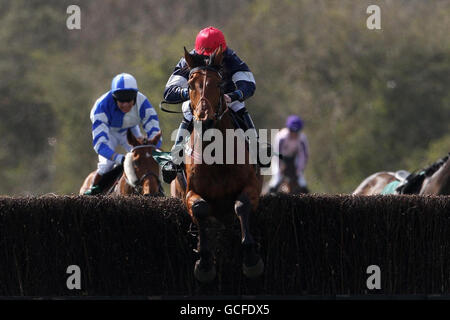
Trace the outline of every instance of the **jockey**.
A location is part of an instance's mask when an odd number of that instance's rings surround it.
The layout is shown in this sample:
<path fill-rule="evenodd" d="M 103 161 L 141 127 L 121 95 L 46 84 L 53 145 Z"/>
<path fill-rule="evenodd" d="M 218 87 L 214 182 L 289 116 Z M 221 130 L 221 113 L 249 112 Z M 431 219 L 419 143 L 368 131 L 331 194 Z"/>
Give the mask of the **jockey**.
<path fill-rule="evenodd" d="M 243 102 L 254 94 L 256 88 L 254 76 L 245 62 L 242 61 L 231 48 L 227 47 L 224 35 L 219 29 L 212 27 L 207 27 L 199 32 L 195 41 L 195 49 L 190 52 L 192 54 L 202 55 L 206 57 L 211 55 L 221 45 L 223 52 L 223 66 L 225 100 L 233 113 L 243 120 L 241 123 L 247 127 L 241 128 L 245 131 L 249 129 L 256 130 L 252 120 Z M 171 103 L 182 103 L 183 119 L 179 127 L 176 139 L 171 151 L 182 149 L 182 143 L 184 138 L 182 133 L 187 131 L 192 132 L 193 127 L 192 122 L 193 117 L 190 106 L 188 84 L 189 71 L 184 56 L 178 63 L 167 82 L 164 93 L 164 100 Z M 169 183 L 175 178 L 177 169 L 173 162 L 170 162 L 162 168 L 164 182 Z"/>
<path fill-rule="evenodd" d="M 304 177 L 304 172 L 308 159 L 309 154 L 307 137 L 302 131 L 304 124 L 300 117 L 291 114 L 286 121 L 286 127 L 279 131 L 275 138 L 274 153 L 282 156 L 291 157 L 295 156 L 296 173 L 298 178 L 297 182 L 300 187 L 305 188 L 307 187 L 305 178 Z M 282 180 L 282 178 L 280 170 L 278 157 L 274 157 L 272 161 L 272 178 L 269 183 L 269 192 L 276 192 Z M 281 157 L 280 161 L 283 161 Z"/>
<path fill-rule="evenodd" d="M 127 131 L 129 128 L 136 138 L 140 139 L 144 139 L 140 129 L 141 124 L 149 139 L 155 136 L 160 129 L 158 117 L 156 112 L 146 97 L 146 96 L 139 92 L 136 80 L 132 75 L 126 73 L 122 73 L 115 76 L 112 81 L 111 90 L 101 96 L 95 103 L 91 111 L 90 116 L 92 123 L 92 127 L 93 145 L 94 149 L 99 156 L 98 168 L 91 187 L 84 195 L 93 195 L 102 192 L 100 186 L 100 182 L 103 176 L 108 172 L 112 170 L 115 165 L 122 165 L 125 158 L 124 155 L 116 152 L 116 148 L 120 145 L 128 152 L 133 148 L 127 143 Z M 156 146 L 159 148 L 162 142 L 161 139 Z"/>

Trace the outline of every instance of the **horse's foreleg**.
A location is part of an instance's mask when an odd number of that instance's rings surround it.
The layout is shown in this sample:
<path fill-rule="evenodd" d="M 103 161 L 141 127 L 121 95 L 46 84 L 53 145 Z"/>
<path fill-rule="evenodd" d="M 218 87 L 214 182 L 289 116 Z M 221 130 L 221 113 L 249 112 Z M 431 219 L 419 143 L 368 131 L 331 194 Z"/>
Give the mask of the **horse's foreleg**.
<path fill-rule="evenodd" d="M 242 193 L 235 202 L 235 211 L 240 221 L 241 229 L 241 235 L 242 245 L 247 246 L 252 246 L 255 242 L 250 232 L 249 225 L 249 219 L 251 211 L 251 205 L 248 196 L 244 193 Z"/>
<path fill-rule="evenodd" d="M 215 278 L 216 272 L 212 253 L 209 247 L 208 235 L 206 229 L 207 218 L 210 216 L 210 206 L 206 201 L 197 194 L 192 191 L 189 191 L 186 197 L 186 203 L 188 211 L 194 221 L 197 225 L 199 230 L 198 243 L 198 247 L 197 247 L 200 258 L 195 265 L 194 273 L 197 279 L 202 282 L 210 282 Z"/>
<path fill-rule="evenodd" d="M 243 249 L 243 270 L 245 275 L 250 278 L 256 277 L 262 274 L 264 268 L 264 264 L 257 252 L 256 247 L 256 243 L 250 231 L 249 222 L 250 215 L 252 211 L 255 211 L 258 201 L 257 202 L 258 197 L 251 198 L 253 193 L 249 193 L 243 192 L 235 202 L 235 211 L 239 219 L 241 227 L 241 242 Z"/>
<path fill-rule="evenodd" d="M 122 176 L 119 180 L 116 185 L 113 189 L 113 193 L 121 195 L 130 195 L 134 193 L 134 189 L 126 182 L 126 178 L 125 175 L 122 175 Z"/>
<path fill-rule="evenodd" d="M 80 189 L 79 194 L 82 195 L 92 186 L 92 182 L 96 173 L 96 171 L 92 172 L 85 178 L 83 184 Z"/>

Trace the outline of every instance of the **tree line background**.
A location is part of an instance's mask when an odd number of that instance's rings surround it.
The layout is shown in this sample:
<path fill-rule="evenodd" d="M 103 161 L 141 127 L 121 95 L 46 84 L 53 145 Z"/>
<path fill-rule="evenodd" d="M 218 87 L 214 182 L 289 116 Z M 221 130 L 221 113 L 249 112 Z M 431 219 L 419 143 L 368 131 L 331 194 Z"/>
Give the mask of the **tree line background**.
<path fill-rule="evenodd" d="M 191 0 L 113 0 L 109 1 L 3 0 L 0 4 L 0 135 L 0 195 L 35 195 L 52 192 L 59 194 L 77 193 L 86 175 L 96 168 L 97 157 L 92 147 L 89 113 L 96 99 L 110 88 L 111 79 L 118 73 L 127 72 L 135 76 L 141 91 L 147 96 L 158 113 L 163 134 L 163 150 L 169 150 L 171 146 L 170 135 L 180 122 L 180 116 L 161 112 L 158 107 L 167 80 L 183 52 L 183 46 L 192 49 L 197 31 L 212 24 L 225 32 L 227 42 L 250 67 L 256 79 L 257 89 L 247 106 L 258 128 L 283 128 L 286 116 L 294 113 L 303 117 L 311 151 L 306 177 L 312 191 L 320 193 L 349 193 L 366 177 L 376 171 L 405 169 L 416 170 L 444 156 L 450 149 L 450 36 L 450 0 L 327 1 L 323 0 L 239 0 L 217 1 Z M 381 7 L 381 30 L 366 29 L 367 8 L 372 3 Z M 81 30 L 67 30 L 67 6 L 75 4 L 81 8 Z"/>

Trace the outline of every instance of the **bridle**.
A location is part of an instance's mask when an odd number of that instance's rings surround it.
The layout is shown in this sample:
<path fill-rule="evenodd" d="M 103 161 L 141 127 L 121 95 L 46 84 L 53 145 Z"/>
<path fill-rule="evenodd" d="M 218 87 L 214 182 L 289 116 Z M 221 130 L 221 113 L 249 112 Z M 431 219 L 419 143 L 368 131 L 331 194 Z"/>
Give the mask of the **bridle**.
<path fill-rule="evenodd" d="M 208 71 L 212 71 L 217 75 L 220 80 L 218 86 L 220 89 L 220 95 L 218 107 L 214 115 L 214 120 L 220 121 L 224 115 L 228 110 L 228 106 L 224 101 L 223 77 L 220 71 L 215 68 L 211 66 L 200 66 L 190 70 L 189 79 L 191 79 L 193 75 L 197 73 L 201 73 L 204 77 L 203 88 L 201 96 L 195 107 L 197 107 L 204 100 L 212 110 L 212 105 L 210 101 L 206 98 L 205 94 L 206 82 Z M 225 109 L 224 107 L 225 104 Z M 192 105 L 191 108 L 192 110 Z"/>
<path fill-rule="evenodd" d="M 146 178 L 150 177 L 154 177 L 156 180 L 158 184 L 158 195 L 163 196 L 164 196 L 164 193 L 161 182 L 158 175 L 150 171 L 148 172 L 147 172 L 139 178 L 138 179 L 138 180 L 134 182 L 130 182 L 128 179 L 127 175 L 125 173 L 125 178 L 128 185 L 132 187 L 136 193 L 141 194 L 142 194 L 143 187 L 142 185 Z M 144 144 L 146 145 L 141 145 L 133 147 L 129 153 L 133 153 L 135 150 L 145 148 L 157 148 L 157 146 L 153 144 Z"/>

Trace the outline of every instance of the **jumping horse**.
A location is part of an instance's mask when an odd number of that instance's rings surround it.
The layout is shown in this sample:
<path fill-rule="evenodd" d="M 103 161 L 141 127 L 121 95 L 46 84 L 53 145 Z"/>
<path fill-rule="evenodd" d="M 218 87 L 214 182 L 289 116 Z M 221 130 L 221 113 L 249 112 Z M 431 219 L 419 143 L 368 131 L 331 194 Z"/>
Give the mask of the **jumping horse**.
<path fill-rule="evenodd" d="M 104 177 L 103 194 L 128 195 L 136 194 L 148 196 L 164 196 L 164 194 L 159 177 L 159 166 L 152 154 L 156 148 L 156 144 L 159 140 L 162 132 L 158 132 L 152 139 L 148 140 L 146 138 L 138 139 L 128 129 L 127 134 L 127 141 L 133 148 L 126 154 L 124 164 L 116 167 Z M 79 192 L 81 196 L 85 191 L 90 188 L 96 171 L 92 171 L 86 178 Z"/>
<path fill-rule="evenodd" d="M 386 171 L 374 173 L 363 181 L 353 192 L 354 195 L 398 194 L 440 195 L 450 195 L 450 166 L 449 155 L 448 155 L 416 173 L 409 174 L 409 172 L 402 170 L 395 172 L 388 172 Z"/>
<path fill-rule="evenodd" d="M 186 145 L 193 153 L 184 152 L 184 181 L 180 175 L 171 183 L 171 194 L 182 199 L 193 222 L 199 229 L 197 248 L 199 259 L 195 262 L 194 273 L 197 280 L 201 282 L 211 282 L 216 276 L 215 258 L 211 244 L 217 235 L 209 227 L 212 221 L 217 221 L 223 224 L 234 216 L 229 214 L 234 211 L 239 220 L 241 228 L 241 242 L 243 253 L 243 272 L 246 277 L 253 278 L 263 274 L 264 264 L 257 251 L 257 245 L 250 231 L 249 222 L 251 214 L 257 210 L 262 184 L 262 178 L 256 165 L 250 164 L 248 146 L 242 150 L 237 149 L 237 136 L 234 145 L 234 164 L 225 164 L 225 158 L 212 164 L 200 163 L 194 160 L 199 155 L 198 150 L 204 150 L 211 142 L 198 139 L 205 130 L 213 128 L 220 131 L 225 136 L 227 130 L 234 130 L 233 120 L 224 98 L 222 72 L 221 74 L 223 58 L 221 46 L 207 59 L 191 54 L 184 47 L 184 56 L 190 72 L 188 80 L 191 110 L 193 115 L 194 123 L 201 124 L 201 130 L 195 125 Z M 237 152 L 245 152 L 245 164 L 236 164 Z M 223 148 L 225 148 L 225 139 L 223 139 Z"/>

